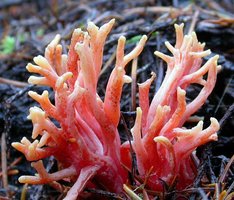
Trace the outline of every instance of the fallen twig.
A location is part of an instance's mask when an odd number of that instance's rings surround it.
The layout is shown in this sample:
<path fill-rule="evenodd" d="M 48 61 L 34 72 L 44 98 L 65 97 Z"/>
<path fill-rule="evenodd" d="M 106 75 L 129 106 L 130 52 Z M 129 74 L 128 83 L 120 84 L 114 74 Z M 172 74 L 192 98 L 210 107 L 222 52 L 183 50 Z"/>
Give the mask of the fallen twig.
<path fill-rule="evenodd" d="M 29 84 L 25 82 L 17 81 L 9 79 L 3 78 L 0 77 L 0 83 L 10 84 L 11 85 L 21 88 L 28 86 L 29 86 Z"/>

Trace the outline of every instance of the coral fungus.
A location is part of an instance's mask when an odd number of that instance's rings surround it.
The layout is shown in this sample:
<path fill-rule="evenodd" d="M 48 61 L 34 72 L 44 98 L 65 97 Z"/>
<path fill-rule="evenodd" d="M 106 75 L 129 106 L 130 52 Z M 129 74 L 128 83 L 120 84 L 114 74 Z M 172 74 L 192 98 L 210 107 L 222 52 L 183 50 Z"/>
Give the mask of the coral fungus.
<path fill-rule="evenodd" d="M 191 159 L 192 152 L 199 146 L 213 140 L 217 140 L 217 132 L 219 128 L 219 122 L 214 118 L 210 119 L 211 123 L 210 126 L 203 130 L 203 123 L 201 120 L 193 129 L 187 129 L 182 127 L 186 120 L 202 106 L 213 89 L 216 81 L 217 71 L 221 66 L 217 66 L 218 55 L 211 58 L 202 66 L 202 58 L 210 54 L 210 50 L 203 51 L 205 45 L 198 42 L 195 32 L 184 36 L 183 31 L 183 24 L 181 25 L 175 25 L 176 35 L 176 43 L 174 48 L 169 42 L 164 43 L 173 56 L 169 56 L 157 51 L 154 53 L 159 57 L 163 59 L 167 64 L 167 71 L 163 82 L 160 88 L 155 95 L 150 105 L 148 95 L 150 86 L 153 80 L 155 75 L 145 82 L 139 85 L 139 101 L 140 106 L 137 110 L 137 117 L 132 131 L 133 139 L 132 143 L 133 149 L 136 155 L 137 167 L 140 177 L 150 189 L 157 190 L 162 190 L 163 186 L 163 182 L 170 186 L 177 177 L 177 188 L 181 189 L 192 183 L 196 175 L 196 168 Z M 195 99 L 188 103 L 186 101 L 186 90 L 190 85 L 195 83 L 202 86 L 201 91 Z M 131 168 L 130 146 L 128 141 L 122 147 L 122 158 L 123 162 L 127 167 Z M 207 73 L 207 79 L 203 78 Z"/>
<path fill-rule="evenodd" d="M 34 58 L 35 65 L 31 63 L 27 65 L 27 71 L 38 74 L 42 77 L 31 76 L 28 83 L 50 86 L 54 92 L 54 104 L 50 102 L 48 90 L 40 94 L 30 91 L 29 95 L 40 104 L 41 108 L 32 106 L 28 118 L 32 120 L 33 126 L 32 138 L 33 142 L 24 137 L 20 142 L 12 143 L 13 147 L 22 152 L 31 163 L 39 175 L 32 176 L 22 176 L 18 179 L 21 183 L 42 184 L 62 180 L 67 180 L 74 183 L 65 198 L 71 200 L 77 198 L 85 187 L 95 187 L 118 193 L 122 192 L 124 183 L 129 183 L 127 169 L 132 167 L 132 159 L 130 151 L 131 143 L 136 156 L 138 183 L 143 184 L 147 189 L 158 190 L 163 190 L 163 182 L 170 186 L 177 179 L 177 188 L 182 189 L 191 184 L 196 175 L 196 168 L 191 158 L 192 154 L 197 147 L 210 141 L 216 140 L 219 127 L 218 121 L 212 117 L 210 126 L 204 129 L 202 120 L 194 128 L 188 129 L 181 126 L 205 103 L 215 84 L 218 69 L 217 62 L 218 56 L 211 57 L 206 63 L 202 65 L 202 58 L 210 54 L 210 50 L 203 51 L 205 45 L 198 42 L 195 32 L 184 36 L 183 31 L 183 25 L 175 25 L 176 33 L 176 43 L 174 47 L 168 42 L 164 43 L 173 56 L 166 55 L 157 51 L 154 53 L 167 63 L 167 71 L 163 83 L 149 104 L 149 90 L 155 74 L 145 82 L 139 85 L 139 106 L 135 123 L 132 132 L 132 141 L 125 142 L 121 145 L 119 133 L 117 129 L 120 116 L 120 101 L 123 84 L 131 82 L 131 78 L 125 74 L 125 66 L 140 54 L 148 37 L 143 36 L 135 48 L 128 54 L 124 56 L 125 38 L 119 37 L 116 53 L 116 63 L 108 82 L 104 100 L 100 98 L 96 91 L 103 58 L 103 50 L 106 38 L 114 24 L 113 20 L 99 28 L 89 21 L 86 33 L 77 28 L 73 33 L 68 55 L 62 54 L 62 47 L 59 43 L 60 38 L 58 34 L 47 47 L 44 56 L 38 56 Z M 45 170 L 42 160 L 53 155 L 59 163 L 59 171 L 50 174 Z M 192 84 L 199 84 L 201 88 L 200 92 L 193 101 L 186 102 L 186 90 Z"/>
<path fill-rule="evenodd" d="M 59 43 L 60 37 L 58 34 L 47 47 L 44 56 L 38 56 L 33 59 L 36 65 L 29 63 L 26 68 L 30 72 L 40 74 L 42 77 L 30 76 L 29 83 L 48 86 L 52 88 L 55 94 L 55 101 L 54 105 L 50 102 L 48 91 L 44 91 L 41 95 L 30 90 L 29 95 L 40 104 L 41 108 L 37 107 L 30 108 L 30 113 L 28 117 L 33 123 L 32 139 L 40 138 L 31 143 L 25 136 L 20 142 L 12 143 L 13 147 L 20 151 L 26 156 L 27 160 L 32 161 L 32 165 L 36 170 L 39 175 L 33 176 L 21 176 L 18 182 L 33 184 L 43 184 L 67 178 L 75 182 L 73 186 L 68 193 L 66 199 L 75 199 L 88 183 L 93 187 L 100 185 L 107 190 L 119 193 L 122 189 L 127 177 L 127 172 L 122 168 L 120 160 L 120 139 L 117 127 L 120 115 L 120 100 L 123 84 L 127 82 L 131 82 L 131 78 L 125 75 L 125 67 L 130 61 L 138 56 L 142 50 L 146 41 L 147 37 L 143 36 L 135 48 L 128 54 L 124 56 L 125 37 L 120 37 L 118 41 L 116 59 L 116 64 L 111 74 L 107 87 L 104 101 L 100 98 L 96 92 L 98 79 L 102 64 L 104 43 L 115 21 L 111 21 L 99 28 L 91 22 L 88 23 L 87 32 L 76 29 L 73 33 L 69 50 L 68 55 L 62 55 L 62 47 Z M 58 161 L 62 168 L 60 171 L 51 174 L 47 173 L 41 159 L 45 158 L 53 155 Z M 54 119 L 59 123 L 59 127 L 54 124 L 52 119 Z"/>

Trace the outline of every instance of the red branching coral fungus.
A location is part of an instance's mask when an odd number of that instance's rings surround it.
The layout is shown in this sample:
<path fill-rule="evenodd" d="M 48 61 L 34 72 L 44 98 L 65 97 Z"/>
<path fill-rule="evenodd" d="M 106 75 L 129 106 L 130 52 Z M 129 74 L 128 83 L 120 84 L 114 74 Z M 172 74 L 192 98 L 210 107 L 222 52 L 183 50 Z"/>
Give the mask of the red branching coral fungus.
<path fill-rule="evenodd" d="M 150 189 L 157 190 L 162 190 L 164 182 L 170 186 L 177 177 L 177 188 L 181 189 L 192 183 L 196 175 L 196 169 L 191 159 L 192 152 L 199 146 L 213 140 L 217 140 L 217 135 L 216 133 L 219 129 L 219 122 L 214 118 L 210 119 L 211 123 L 209 127 L 203 130 L 203 123 L 201 120 L 193 129 L 187 129 L 182 127 L 186 120 L 202 106 L 213 89 L 216 81 L 217 71 L 221 66 L 217 66 L 218 55 L 211 58 L 202 66 L 202 58 L 210 54 L 210 50 L 203 51 L 205 45 L 198 42 L 195 32 L 184 36 L 183 31 L 183 24 L 179 26 L 175 24 L 176 36 L 176 43 L 174 48 L 169 42 L 164 43 L 173 56 L 169 56 L 157 51 L 154 53 L 159 57 L 163 59 L 167 64 L 167 71 L 163 82 L 160 88 L 155 95 L 150 105 L 148 97 L 150 84 L 153 80 L 155 75 L 145 82 L 139 85 L 139 96 L 140 106 L 137 110 L 137 117 L 132 131 L 133 139 L 132 143 L 133 149 L 136 155 L 137 167 L 140 177 Z M 187 104 L 186 100 L 186 90 L 190 85 L 195 83 L 201 85 L 202 89 L 196 98 Z M 123 163 L 128 167 L 131 168 L 130 146 L 128 141 L 122 145 L 121 154 Z M 207 78 L 202 78 L 207 74 Z"/>
<path fill-rule="evenodd" d="M 33 59 L 36 65 L 29 63 L 26 68 L 30 72 L 40 74 L 42 77 L 30 76 L 29 83 L 49 86 L 54 90 L 55 96 L 55 104 L 53 105 L 49 99 L 49 95 L 48 91 L 44 91 L 41 95 L 30 90 L 29 95 L 40 104 L 41 108 L 37 107 L 31 107 L 28 118 L 32 120 L 33 124 L 32 139 L 41 138 L 31 143 L 27 138 L 23 138 L 20 143 L 12 143 L 13 147 L 20 151 L 26 156 L 27 160 L 32 161 L 32 165 L 36 170 L 39 175 L 31 176 L 22 176 L 18 179 L 21 183 L 38 184 L 42 184 L 60 180 L 65 178 L 69 178 L 75 182 L 73 186 L 69 191 L 65 199 L 76 199 L 85 186 L 90 183 L 95 186 L 100 185 L 107 190 L 120 193 L 127 178 L 127 172 L 123 169 L 120 159 L 120 139 L 117 127 L 120 115 L 120 100 L 123 84 L 131 81 L 131 78 L 125 75 L 125 67 L 130 61 L 138 56 L 142 50 L 146 41 L 147 37 L 143 36 L 135 48 L 128 54 L 124 56 L 125 37 L 120 37 L 118 41 L 116 57 L 116 64 L 109 79 L 107 87 L 104 101 L 100 98 L 96 92 L 98 79 L 102 64 L 104 43 L 115 21 L 111 21 L 99 28 L 91 22 L 88 23 L 87 32 L 76 29 L 73 33 L 69 50 L 68 55 L 62 55 L 62 47 L 59 43 L 60 37 L 58 34 L 51 43 L 46 48 L 44 57 L 39 55 Z M 62 166 L 61 170 L 51 174 L 47 173 L 41 159 L 45 158 L 50 156 L 54 156 Z M 59 127 L 55 125 L 51 119 L 55 119 L 59 123 Z"/>
<path fill-rule="evenodd" d="M 25 138 L 18 142 L 12 144 L 17 150 L 21 151 L 32 164 L 38 174 L 34 176 L 22 176 L 18 179 L 21 183 L 42 184 L 65 179 L 74 182 L 65 199 L 76 199 L 87 185 L 91 187 L 99 187 L 118 193 L 123 190 L 123 184 L 127 182 L 127 168 L 131 169 L 132 161 L 130 150 L 130 143 L 126 142 L 121 145 L 120 138 L 117 128 L 120 116 L 120 101 L 123 84 L 131 82 L 131 78 L 125 75 L 125 66 L 140 54 L 148 37 L 143 36 L 135 48 L 128 54 L 124 56 L 125 37 L 119 37 L 116 53 L 116 64 L 110 76 L 103 101 L 96 92 L 98 79 L 102 64 L 104 43 L 115 21 L 111 21 L 99 28 L 91 22 L 88 25 L 86 33 L 77 28 L 73 33 L 68 55 L 62 55 L 62 47 L 59 43 L 60 38 L 58 34 L 47 47 L 44 56 L 38 56 L 34 58 L 35 65 L 27 64 L 28 71 L 41 75 L 41 77 L 31 76 L 28 82 L 38 85 L 45 85 L 51 87 L 54 92 L 55 103 L 51 104 L 48 91 L 44 91 L 41 95 L 30 90 L 29 95 L 40 104 L 41 108 L 32 106 L 28 117 L 33 123 L 32 142 Z M 157 51 L 154 53 L 167 63 L 167 71 L 163 83 L 149 104 L 149 89 L 155 74 L 145 82 L 139 85 L 139 106 L 135 123 L 132 132 L 133 138 L 131 142 L 136 158 L 139 184 L 144 184 L 148 189 L 157 190 L 163 190 L 163 182 L 170 185 L 177 179 L 177 188 L 182 189 L 191 184 L 196 175 L 196 168 L 191 158 L 192 154 L 197 147 L 210 141 L 217 139 L 217 132 L 219 128 L 219 124 L 215 118 L 210 119 L 211 125 L 204 129 L 202 120 L 193 129 L 187 129 L 182 126 L 205 102 L 214 87 L 216 81 L 217 71 L 221 66 L 217 66 L 218 56 L 212 57 L 202 66 L 202 58 L 210 54 L 210 50 L 204 51 L 204 45 L 198 41 L 195 33 L 183 36 L 183 25 L 175 25 L 176 33 L 176 43 L 174 48 L 168 41 L 166 46 L 173 56 L 169 56 Z M 45 170 L 42 160 L 50 156 L 55 156 L 62 168 L 57 172 L 50 174 Z M 202 89 L 195 99 L 190 102 L 186 102 L 186 90 L 192 84 L 200 84 Z M 54 119 L 58 122 L 59 126 L 55 126 Z"/>

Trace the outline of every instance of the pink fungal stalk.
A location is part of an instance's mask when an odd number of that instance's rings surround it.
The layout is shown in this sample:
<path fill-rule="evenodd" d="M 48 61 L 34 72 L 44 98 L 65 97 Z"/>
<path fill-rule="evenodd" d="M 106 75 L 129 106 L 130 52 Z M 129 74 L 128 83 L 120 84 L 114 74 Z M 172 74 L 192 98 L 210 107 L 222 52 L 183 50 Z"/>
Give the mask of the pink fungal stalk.
<path fill-rule="evenodd" d="M 167 71 L 163 82 L 149 106 L 149 88 L 155 76 L 155 74 L 145 82 L 139 85 L 139 102 L 140 106 L 137 110 L 137 116 L 132 132 L 133 137 L 132 144 L 136 157 L 139 176 L 147 187 L 153 190 L 162 190 L 164 183 L 171 185 L 177 179 L 177 188 L 182 189 L 191 184 L 196 175 L 196 168 L 191 158 L 192 154 L 197 147 L 210 141 L 217 140 L 217 135 L 216 133 L 219 129 L 219 122 L 214 118 L 210 119 L 211 123 L 209 127 L 203 129 L 203 123 L 201 120 L 193 129 L 187 129 L 182 126 L 189 118 L 193 114 L 203 105 L 214 87 L 216 81 L 217 71 L 221 66 L 217 66 L 218 55 L 212 57 L 202 66 L 202 58 L 210 54 L 210 50 L 203 51 L 205 45 L 198 42 L 195 32 L 184 36 L 183 31 L 183 24 L 181 25 L 175 25 L 176 35 L 176 43 L 174 47 L 168 42 L 164 43 L 173 56 L 169 56 L 157 51 L 154 53 L 167 63 Z M 188 103 L 186 101 L 186 89 L 192 84 L 199 84 L 202 88 L 200 92 L 195 99 Z M 122 145 L 121 154 L 124 165 L 131 169 L 131 164 L 130 145 L 128 141 Z M 203 78 L 206 74 L 207 78 Z"/>
<path fill-rule="evenodd" d="M 55 103 L 51 104 L 48 91 L 44 91 L 41 95 L 30 90 L 29 95 L 40 104 L 41 108 L 37 107 L 30 108 L 30 113 L 28 118 L 32 120 L 33 126 L 32 138 L 33 142 L 24 137 L 20 143 L 16 142 L 11 145 L 23 153 L 29 161 L 33 161 L 32 166 L 36 170 L 38 175 L 32 176 L 21 176 L 18 182 L 33 184 L 43 184 L 64 179 L 74 182 L 65 199 L 76 199 L 77 197 L 88 184 L 91 187 L 100 187 L 110 191 L 118 193 L 122 191 L 123 185 L 126 181 L 127 177 L 127 172 L 123 169 L 120 159 L 120 139 L 117 127 L 120 116 L 120 101 L 123 84 L 131 82 L 131 78 L 125 75 L 125 67 L 129 62 L 140 54 L 148 37 L 143 36 L 135 48 L 128 55 L 124 55 L 125 37 L 120 37 L 118 41 L 116 57 L 116 64 L 110 76 L 108 83 L 104 101 L 99 97 L 96 91 L 99 76 L 102 64 L 104 43 L 115 21 L 111 21 L 99 28 L 91 22 L 88 23 L 87 32 L 76 29 L 73 33 L 69 50 L 68 55 L 62 54 L 62 47 L 59 43 L 60 37 L 58 34 L 51 43 L 47 46 L 44 56 L 38 56 L 34 58 L 35 65 L 31 63 L 27 65 L 27 71 L 41 75 L 40 77 L 32 76 L 29 79 L 29 83 L 48 86 L 52 88 L 54 92 Z M 45 170 L 42 160 L 50 156 L 54 156 L 58 161 L 62 168 L 57 172 L 50 174 Z M 59 124 L 57 127 L 51 119 L 55 119 Z"/>

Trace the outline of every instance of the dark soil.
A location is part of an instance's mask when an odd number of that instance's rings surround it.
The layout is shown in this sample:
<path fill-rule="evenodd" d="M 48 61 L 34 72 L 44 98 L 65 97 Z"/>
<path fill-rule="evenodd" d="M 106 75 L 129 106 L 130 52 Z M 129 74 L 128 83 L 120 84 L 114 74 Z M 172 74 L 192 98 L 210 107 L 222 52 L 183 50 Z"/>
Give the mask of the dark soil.
<path fill-rule="evenodd" d="M 199 168 L 199 173 L 194 185 L 176 196 L 173 189 L 161 199 L 176 199 L 178 195 L 182 195 L 189 199 L 216 199 L 225 189 L 230 193 L 234 191 L 234 166 L 231 158 L 234 154 L 234 121 L 233 117 L 234 107 L 234 82 L 233 78 L 234 66 L 234 0 L 211 1 L 163 0 L 122 0 L 82 0 L 78 1 L 66 0 L 42 0 L 38 1 L 28 0 L 0 0 L 0 119 L 1 145 L 1 168 L 0 199 L 26 199 L 22 194 L 26 194 L 27 198 L 35 200 L 44 199 L 60 199 L 65 195 L 47 186 L 28 186 L 27 190 L 17 180 L 20 175 L 34 173 L 30 165 L 21 154 L 13 149 L 10 144 L 14 141 L 18 141 L 24 136 L 30 137 L 32 129 L 31 122 L 26 118 L 29 108 L 37 104 L 26 95 L 29 90 L 43 91 L 43 88 L 29 85 L 27 81 L 29 74 L 25 68 L 26 64 L 32 61 L 33 57 L 40 54 L 44 54 L 44 48 L 58 32 L 62 37 L 62 44 L 68 46 L 72 31 L 78 27 L 85 29 L 87 22 L 91 20 L 100 26 L 112 18 L 116 18 L 116 24 L 107 40 L 105 48 L 104 64 L 108 61 L 115 49 L 119 36 L 124 35 L 127 39 L 126 51 L 130 50 L 136 43 L 141 35 L 145 34 L 149 36 L 146 46 L 138 61 L 138 82 L 142 82 L 150 76 L 150 72 L 154 71 L 158 76 L 151 91 L 152 95 L 158 88 L 164 75 L 165 69 L 165 64 L 152 53 L 156 50 L 167 52 L 163 42 L 168 40 L 173 44 L 175 39 L 173 23 L 185 23 L 185 33 L 192 27 L 196 32 L 200 41 L 206 43 L 206 48 L 210 48 L 214 54 L 220 54 L 219 63 L 222 67 L 214 91 L 197 115 L 204 116 L 205 122 L 209 123 L 209 119 L 212 115 L 219 120 L 221 127 L 218 141 L 206 145 L 198 149 L 197 153 L 201 161 Z M 135 115 L 132 111 L 131 86 L 127 84 L 124 88 L 121 108 L 127 127 L 132 128 Z M 115 61 L 112 61 L 109 68 L 101 75 L 98 91 L 101 96 L 104 94 L 106 82 Z M 47 170 L 53 170 L 57 166 L 52 157 L 47 164 Z M 115 199 L 114 195 L 97 191 L 89 191 L 106 196 L 110 199 Z M 122 119 L 120 128 L 124 139 L 125 132 Z M 193 97 L 196 86 L 188 94 L 188 99 Z M 168 10 L 160 9 L 161 5 Z M 157 10 L 151 10 L 157 6 Z M 230 167 L 224 167 L 229 163 Z M 3 42 L 8 43 L 5 47 Z"/>

